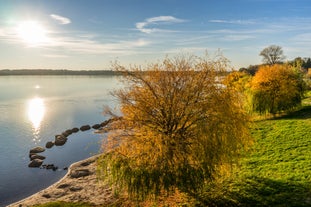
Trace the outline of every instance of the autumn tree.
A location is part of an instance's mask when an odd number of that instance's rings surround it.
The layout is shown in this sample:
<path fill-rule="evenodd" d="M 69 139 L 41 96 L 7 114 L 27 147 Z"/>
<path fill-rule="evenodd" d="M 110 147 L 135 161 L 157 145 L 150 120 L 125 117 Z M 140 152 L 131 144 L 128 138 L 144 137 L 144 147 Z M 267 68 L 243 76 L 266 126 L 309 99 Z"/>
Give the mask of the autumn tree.
<path fill-rule="evenodd" d="M 270 46 L 265 48 L 260 52 L 260 56 L 264 57 L 263 58 L 263 61 L 264 63 L 272 65 L 277 63 L 281 63 L 285 58 L 282 47 L 276 45 L 272 45 Z"/>
<path fill-rule="evenodd" d="M 248 133 L 248 117 L 242 108 L 242 104 L 237 95 L 219 83 L 218 74 L 226 69 L 226 60 L 222 58 L 215 60 L 205 58 L 180 56 L 175 58 L 166 58 L 163 62 L 149 65 L 147 68 L 133 67 L 129 69 L 117 65 L 118 70 L 124 73 L 126 87 L 113 93 L 120 102 L 120 108 L 123 118 L 113 123 L 114 133 L 109 133 L 107 140 L 104 144 L 104 154 L 99 164 L 101 172 L 104 176 L 110 178 L 113 184 L 119 188 L 122 192 L 126 192 L 135 198 L 142 199 L 153 197 L 164 193 L 169 194 L 177 190 L 192 195 L 199 191 L 205 183 L 211 180 L 234 161 L 240 153 L 251 142 Z"/>
<path fill-rule="evenodd" d="M 306 73 L 307 73 L 309 68 L 311 68 L 311 58 L 306 58 L 296 57 L 294 60 L 290 61 L 288 61 L 289 64 L 295 67 L 300 68 L 301 68 L 302 71 Z"/>
<path fill-rule="evenodd" d="M 302 99 L 305 88 L 304 84 L 303 77 L 300 71 L 294 67 L 287 64 L 276 64 L 271 66 L 267 65 L 265 66 L 261 66 L 252 81 L 251 86 L 253 93 L 253 106 L 255 111 L 262 113 L 267 113 L 275 114 L 282 111 L 286 111 L 294 108 L 300 104 Z"/>
<path fill-rule="evenodd" d="M 249 112 L 252 111 L 251 102 L 252 104 L 251 97 L 250 84 L 252 77 L 251 75 L 246 72 L 235 71 L 231 71 L 223 80 L 223 84 L 227 87 L 231 89 L 236 91 L 239 96 L 240 94 L 240 99 L 243 100 L 244 105 L 245 109 Z"/>
<path fill-rule="evenodd" d="M 249 83 L 251 79 L 251 76 L 245 72 L 238 71 L 235 71 L 231 72 L 224 78 L 223 83 L 225 85 L 228 87 L 234 88 L 236 90 L 240 92 L 243 92 L 249 88 Z"/>
<path fill-rule="evenodd" d="M 239 72 L 249 73 L 247 74 L 254 76 L 257 71 L 258 71 L 259 65 L 250 65 L 246 68 L 241 68 L 240 67 Z"/>

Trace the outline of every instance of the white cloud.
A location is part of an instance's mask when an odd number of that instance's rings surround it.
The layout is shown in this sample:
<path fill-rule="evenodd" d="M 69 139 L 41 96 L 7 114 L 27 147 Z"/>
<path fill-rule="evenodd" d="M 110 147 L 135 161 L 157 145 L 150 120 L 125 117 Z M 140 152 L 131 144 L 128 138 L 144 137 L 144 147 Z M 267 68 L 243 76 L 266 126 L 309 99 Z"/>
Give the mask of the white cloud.
<path fill-rule="evenodd" d="M 216 20 L 212 20 L 208 21 L 211 23 L 215 23 L 230 24 L 237 24 L 242 25 L 255 24 L 255 21 L 249 20 L 226 20 L 214 19 Z"/>
<path fill-rule="evenodd" d="M 111 43 L 104 43 L 96 40 L 92 38 L 85 37 L 86 35 L 78 35 L 74 36 L 60 37 L 54 39 L 54 43 L 53 48 L 58 49 L 70 51 L 77 53 L 90 54 L 117 54 L 121 55 L 130 54 L 137 50 L 139 48 L 149 45 L 150 43 L 149 41 L 142 39 L 131 40 L 125 41 L 119 40 L 115 42 Z"/>
<path fill-rule="evenodd" d="M 59 15 L 53 14 L 51 14 L 50 17 L 57 21 L 61 24 L 70 24 L 71 22 L 71 20 L 70 19 Z"/>
<path fill-rule="evenodd" d="M 151 33 L 158 31 L 164 31 L 156 28 L 152 28 L 149 26 L 154 25 L 167 24 L 176 23 L 180 23 L 185 22 L 185 20 L 176 18 L 172 16 L 157 16 L 159 17 L 154 17 L 146 19 L 145 20 L 144 22 L 140 22 L 136 23 L 136 28 L 140 31 L 144 33 L 150 34 Z"/>
<path fill-rule="evenodd" d="M 123 36 L 114 36 L 104 39 L 102 38 L 100 34 L 86 32 L 84 31 L 68 31 L 60 30 L 62 31 L 53 30 L 55 31 L 50 30 L 48 33 L 48 37 L 49 41 L 43 42 L 36 46 L 37 48 L 41 48 L 51 52 L 44 56 L 46 57 L 55 58 L 63 58 L 67 57 L 66 53 L 70 52 L 78 54 L 92 55 L 109 54 L 115 55 L 116 54 L 120 55 L 124 55 L 136 53 L 140 52 L 142 48 L 151 44 L 152 44 L 151 40 L 147 40 L 142 38 L 136 37 L 129 39 L 123 39 Z M 9 44 L 23 46 L 28 48 L 27 44 L 19 37 L 16 31 L 17 21 L 10 25 L 0 20 L 0 45 L 5 44 Z M 59 21 L 63 24 L 71 22 L 70 20 L 64 17 L 60 18 L 60 16 L 56 15 L 51 15 L 50 17 Z"/>
<path fill-rule="evenodd" d="M 292 39 L 296 42 L 305 42 L 303 43 L 307 42 L 310 42 L 311 37 L 311 33 L 305 33 L 303 34 L 299 34 L 297 35 Z"/>
<path fill-rule="evenodd" d="M 226 35 L 228 36 L 224 36 L 224 40 L 227 41 L 241 41 L 255 38 L 255 36 L 247 35 Z"/>
<path fill-rule="evenodd" d="M 43 57 L 52 58 L 68 58 L 69 56 L 64 55 L 50 54 L 44 54 Z"/>
<path fill-rule="evenodd" d="M 179 47 L 177 48 L 173 48 L 169 49 L 164 52 L 166 54 L 178 54 L 183 53 L 181 54 L 186 53 L 194 53 L 198 52 L 199 53 L 203 53 L 208 50 L 212 50 L 212 48 L 202 47 Z M 215 50 L 214 48 L 213 50 Z"/>

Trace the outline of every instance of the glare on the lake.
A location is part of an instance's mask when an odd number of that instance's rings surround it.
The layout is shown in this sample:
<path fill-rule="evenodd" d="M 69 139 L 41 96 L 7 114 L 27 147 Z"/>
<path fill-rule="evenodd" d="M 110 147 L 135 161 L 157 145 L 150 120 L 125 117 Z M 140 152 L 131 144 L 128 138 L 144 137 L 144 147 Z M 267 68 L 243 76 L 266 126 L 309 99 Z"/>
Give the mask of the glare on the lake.
<path fill-rule="evenodd" d="M 28 117 L 33 126 L 34 131 L 34 135 L 36 135 L 37 136 L 39 132 L 41 123 L 43 119 L 45 113 L 45 109 L 44 100 L 41 98 L 37 98 L 39 97 L 31 99 L 28 103 L 28 106 L 27 111 Z"/>
<path fill-rule="evenodd" d="M 39 23 L 35 21 L 25 21 L 20 23 L 19 23 L 16 30 L 19 37 L 27 44 L 31 46 L 35 46 L 39 44 L 48 42 L 47 31 L 42 24 Z"/>

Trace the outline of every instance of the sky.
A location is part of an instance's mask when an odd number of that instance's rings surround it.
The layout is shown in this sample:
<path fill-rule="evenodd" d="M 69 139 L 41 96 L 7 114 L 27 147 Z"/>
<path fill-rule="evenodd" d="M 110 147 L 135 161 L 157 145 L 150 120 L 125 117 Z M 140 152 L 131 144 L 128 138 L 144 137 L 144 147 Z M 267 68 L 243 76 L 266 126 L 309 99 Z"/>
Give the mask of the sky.
<path fill-rule="evenodd" d="M 0 0 L 0 69 L 59 69 L 82 70 L 100 70 L 111 69 L 112 65 L 116 61 L 125 66 L 134 65 L 146 65 L 163 60 L 166 56 L 171 57 L 182 54 L 191 54 L 203 56 L 207 53 L 212 56 L 220 52 L 230 61 L 232 67 L 236 69 L 262 63 L 262 57 L 258 56 L 262 49 L 271 45 L 277 45 L 282 47 L 287 60 L 291 60 L 297 57 L 311 57 L 311 0 L 305 0 Z"/>

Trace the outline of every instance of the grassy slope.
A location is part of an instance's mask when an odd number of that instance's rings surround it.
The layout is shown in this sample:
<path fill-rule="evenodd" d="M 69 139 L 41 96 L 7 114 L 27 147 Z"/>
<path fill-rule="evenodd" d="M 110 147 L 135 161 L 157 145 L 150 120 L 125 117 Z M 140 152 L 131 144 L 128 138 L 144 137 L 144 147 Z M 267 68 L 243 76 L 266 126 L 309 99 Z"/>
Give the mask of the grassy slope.
<path fill-rule="evenodd" d="M 219 206 L 311 206 L 311 103 L 311 95 L 306 101 L 302 109 L 289 115 L 269 120 L 263 120 L 255 122 L 252 130 L 252 134 L 255 140 L 255 144 L 251 152 L 242 159 L 240 168 L 230 180 L 223 181 L 220 187 L 216 188 L 212 186 L 203 197 L 203 201 L 204 205 Z"/>
<path fill-rule="evenodd" d="M 243 175 L 243 180 L 241 188 L 244 190 L 243 195 L 246 199 L 245 201 L 255 203 L 261 206 L 274 206 L 278 205 L 283 206 L 311 206 L 311 107 L 307 108 L 292 115 L 273 120 L 269 120 L 258 122 L 256 127 L 253 130 L 253 134 L 257 142 L 251 155 L 243 161 L 243 165 L 242 169 Z"/>

